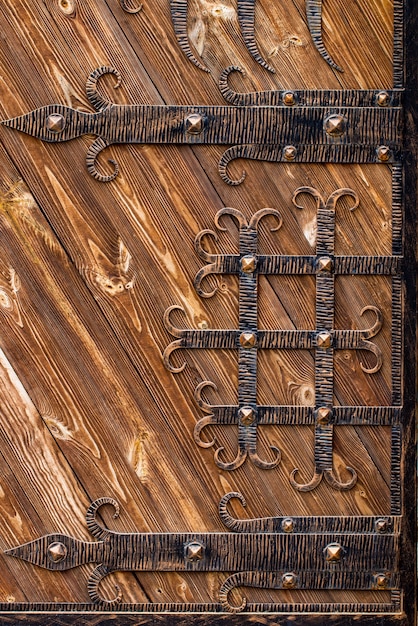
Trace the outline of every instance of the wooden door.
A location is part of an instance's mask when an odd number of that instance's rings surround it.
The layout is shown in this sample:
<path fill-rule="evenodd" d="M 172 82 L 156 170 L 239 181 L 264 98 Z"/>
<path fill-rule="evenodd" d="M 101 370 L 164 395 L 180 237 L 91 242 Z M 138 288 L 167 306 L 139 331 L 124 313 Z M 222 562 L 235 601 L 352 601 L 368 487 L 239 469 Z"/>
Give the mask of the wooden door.
<path fill-rule="evenodd" d="M 413 391 L 414 387 L 414 254 L 413 43 L 416 31 L 412 2 L 389 0 L 224 1 L 145 0 L 142 7 L 128 0 L 4 0 L 1 4 L 1 132 L 0 301 L 1 330 L 0 513 L 0 624 L 252 624 L 409 624 L 415 624 Z"/>

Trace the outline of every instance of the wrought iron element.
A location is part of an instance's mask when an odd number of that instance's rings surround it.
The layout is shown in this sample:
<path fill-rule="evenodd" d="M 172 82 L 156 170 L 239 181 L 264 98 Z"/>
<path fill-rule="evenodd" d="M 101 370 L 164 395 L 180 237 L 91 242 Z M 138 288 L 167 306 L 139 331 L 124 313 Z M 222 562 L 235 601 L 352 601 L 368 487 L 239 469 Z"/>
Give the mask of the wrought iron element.
<path fill-rule="evenodd" d="M 306 12 L 309 30 L 314 44 L 316 48 L 324 60 L 333 68 L 340 72 L 344 71 L 341 67 L 336 64 L 327 51 L 323 42 L 322 35 L 322 0 L 306 0 Z"/>
<path fill-rule="evenodd" d="M 239 500 L 244 508 L 247 502 L 241 492 L 229 492 L 222 497 L 219 504 L 219 515 L 224 525 L 232 531 L 240 533 L 319 533 L 324 534 L 336 532 L 343 534 L 361 533 L 398 534 L 401 528 L 401 516 L 388 516 L 383 518 L 378 516 L 363 516 L 359 517 L 351 516 L 345 516 L 334 517 L 330 516 L 316 517 L 298 516 L 286 517 L 282 516 L 246 519 L 233 517 L 228 510 L 228 503 L 233 499 Z"/>
<path fill-rule="evenodd" d="M 86 94 L 96 113 L 88 113 L 57 104 L 49 105 L 12 119 L 4 120 L 2 124 L 48 142 L 64 142 L 89 133 L 97 137 L 88 150 L 86 160 L 88 172 L 98 181 L 109 182 L 117 176 L 119 169 L 115 160 L 109 160 L 113 167 L 113 173 L 106 175 L 98 171 L 97 160 L 100 153 L 112 144 L 207 144 L 230 145 L 221 158 L 218 169 L 223 180 L 230 185 L 240 184 L 245 179 L 245 174 L 238 180 L 231 179 L 227 172 L 228 164 L 237 157 L 275 162 L 297 161 L 368 162 L 391 162 L 397 155 L 401 123 L 399 110 L 393 107 L 381 107 L 375 101 L 373 111 L 365 107 L 343 107 L 336 110 L 328 106 L 303 109 L 298 106 L 288 106 L 283 100 L 283 92 L 268 92 L 259 96 L 266 104 L 250 107 L 216 106 L 118 105 L 98 92 L 97 82 L 105 73 L 117 76 L 116 89 L 121 83 L 121 76 L 116 69 L 104 66 L 93 71 L 87 80 Z M 342 137 L 328 134 L 323 124 L 332 115 L 344 118 L 345 131 Z M 225 97 L 233 99 L 227 83 L 228 74 L 234 67 L 221 77 L 220 88 Z M 282 94 L 277 104 L 267 104 L 269 100 L 275 102 L 278 93 Z M 383 139 L 386 145 L 379 147 Z"/>
<path fill-rule="evenodd" d="M 343 106 L 358 107 L 382 107 L 382 99 L 384 94 L 384 106 L 399 107 L 402 103 L 402 91 L 394 90 L 382 92 L 378 90 L 302 90 L 272 90 L 257 92 L 236 92 L 229 85 L 229 76 L 235 72 L 239 72 L 245 77 L 246 73 L 241 66 L 232 65 L 223 70 L 219 79 L 219 88 L 226 101 L 236 106 L 303 106 L 307 107 L 320 106 L 339 107 Z"/>
<path fill-rule="evenodd" d="M 176 37 L 180 48 L 187 58 L 198 68 L 206 72 L 210 72 L 210 69 L 208 68 L 197 59 L 191 50 L 188 37 L 187 26 L 188 0 L 170 0 L 171 19 Z"/>
<path fill-rule="evenodd" d="M 324 476 L 333 489 L 344 490 L 352 489 L 357 480 L 357 474 L 353 468 L 346 467 L 353 477 L 345 483 L 337 480 L 333 473 L 333 427 L 330 423 L 333 404 L 333 351 L 337 344 L 333 326 L 334 312 L 334 286 L 333 263 L 335 231 L 335 207 L 338 200 L 347 195 L 355 200 L 350 210 L 354 210 L 358 207 L 359 199 L 355 191 L 346 188 L 338 189 L 330 195 L 326 202 L 314 187 L 300 187 L 295 191 L 292 199 L 295 206 L 300 209 L 304 208 L 296 202 L 300 194 L 309 194 L 315 198 L 317 206 L 317 239 L 316 243 L 317 263 L 316 288 L 316 312 L 317 344 L 315 354 L 315 397 L 317 421 L 315 427 L 315 469 L 313 477 L 309 483 L 301 484 L 294 480 L 299 468 L 293 470 L 290 477 L 291 485 L 300 491 L 310 491 L 318 486 Z M 377 313 L 377 323 L 365 332 L 361 340 L 368 343 L 368 338 L 374 336 L 381 327 L 381 315 L 376 307 L 372 307 Z M 373 343 L 371 349 L 377 356 L 376 366 L 371 370 L 362 369 L 371 373 L 377 371 L 381 364 L 381 352 Z M 347 346 L 353 346 L 353 338 L 349 336 L 350 331 L 343 331 Z M 371 307 L 365 307 L 364 311 Z"/>
<path fill-rule="evenodd" d="M 275 74 L 275 69 L 264 59 L 258 48 L 255 37 L 255 6 L 256 0 L 237 0 L 237 7 L 238 19 L 242 35 L 247 49 L 251 55 L 261 66 Z M 188 0 L 170 0 L 171 15 L 174 31 L 181 50 L 190 61 L 200 69 L 209 72 L 210 70 L 197 59 L 191 50 L 189 42 L 187 30 Z M 322 0 L 306 0 L 306 13 L 309 31 L 314 45 L 324 60 L 333 68 L 341 72 L 345 71 L 333 61 L 326 49 L 322 37 Z M 124 9 L 124 0 L 120 0 Z M 128 12 L 137 12 L 139 9 Z"/>
<path fill-rule="evenodd" d="M 202 287 L 202 280 L 210 274 L 239 273 L 239 328 L 235 330 L 213 330 L 185 331 L 175 328 L 170 319 L 171 311 L 182 308 L 176 306 L 168 308 L 164 317 L 164 323 L 168 331 L 179 339 L 168 346 L 164 353 L 164 361 L 167 368 L 174 373 L 181 372 L 185 365 L 176 368 L 170 364 L 170 355 L 179 348 L 221 348 L 238 349 L 238 397 L 239 405 L 235 407 L 218 407 L 219 411 L 235 412 L 238 425 L 238 453 L 233 461 L 223 461 L 220 457 L 224 449 L 218 447 L 214 456 L 217 466 L 225 470 L 232 470 L 241 466 L 248 457 L 257 466 L 263 469 L 272 469 L 280 462 L 281 454 L 277 448 L 271 447 L 277 456 L 271 461 L 262 460 L 257 452 L 257 347 L 264 344 L 257 327 L 257 298 L 258 228 L 259 221 L 268 216 L 274 216 L 278 225 L 270 230 L 277 231 L 282 223 L 281 216 L 276 210 L 268 208 L 257 211 L 248 223 L 241 212 L 232 208 L 223 208 L 215 215 L 215 224 L 219 230 L 228 230 L 218 221 L 225 215 L 231 216 L 239 224 L 239 255 L 214 255 L 207 252 L 202 245 L 202 239 L 208 236 L 217 237 L 215 232 L 208 230 L 200 231 L 195 240 L 195 247 L 199 256 L 210 263 L 197 273 L 194 282 L 195 289 L 200 296 L 207 298 L 213 296 L 217 289 L 207 293 Z M 205 448 L 213 446 L 215 442 L 205 442 L 199 437 L 203 428 L 212 423 L 217 423 L 211 407 L 202 400 L 201 393 L 206 386 L 216 387 L 209 381 L 204 381 L 196 387 L 195 396 L 198 403 L 211 416 L 202 418 L 195 427 L 194 436 L 196 443 Z"/>
<path fill-rule="evenodd" d="M 126 0 L 120 0 L 120 4 L 122 9 L 126 12 L 131 14 L 135 14 L 141 11 L 143 6 L 142 3 L 138 4 L 135 8 L 130 8 L 128 5 Z"/>
<path fill-rule="evenodd" d="M 100 594 L 99 587 L 104 578 L 114 572 L 165 571 L 210 572 L 233 572 L 221 586 L 219 596 L 221 607 L 234 613 L 237 609 L 228 603 L 228 593 L 232 588 L 240 585 L 271 588 L 356 589 L 399 589 L 399 576 L 394 572 L 400 535 L 388 533 L 353 534 L 328 533 L 324 536 L 316 532 L 296 535 L 287 533 L 124 533 L 112 531 L 99 523 L 97 513 L 101 506 L 108 504 L 115 508 L 115 517 L 119 515 L 119 503 L 112 498 L 104 497 L 93 502 L 87 510 L 86 519 L 88 529 L 97 541 L 87 542 L 59 533 L 44 536 L 28 543 L 9 549 L 4 553 L 52 571 L 63 571 L 91 563 L 96 566 L 87 581 L 87 591 L 93 603 L 103 608 L 115 608 L 122 600 L 122 591 L 116 586 L 116 597 L 107 600 Z M 329 545 L 340 545 L 344 553 L 337 572 L 326 558 Z M 296 553 L 298 571 L 292 569 L 292 562 Z M 385 576 L 385 580 L 376 578 L 376 573 Z M 245 610 L 245 602 L 238 609 Z"/>
<path fill-rule="evenodd" d="M 207 229 L 200 232 L 195 239 L 196 252 L 208 264 L 195 275 L 194 286 L 200 297 L 208 298 L 215 295 L 217 288 L 206 292 L 202 282 L 210 275 L 235 274 L 239 276 L 239 329 L 181 329 L 173 325 L 170 315 L 175 310 L 185 311 L 176 305 L 168 308 L 164 316 L 165 328 L 177 339 L 165 348 L 163 357 L 166 367 L 175 374 L 181 372 L 186 364 L 175 366 L 171 363 L 171 354 L 180 349 L 239 349 L 238 405 L 212 405 L 202 399 L 203 389 L 210 387 L 217 389 L 212 381 L 202 381 L 195 389 L 195 400 L 206 415 L 197 422 L 194 431 L 195 443 L 204 448 L 213 447 L 217 441 L 202 441 L 201 434 L 206 426 L 218 424 L 238 424 L 238 454 L 232 462 L 224 462 L 220 458 L 223 448 L 216 449 L 215 462 L 221 468 L 227 470 L 237 469 L 248 457 L 262 469 L 270 469 L 280 461 L 279 455 L 274 463 L 262 462 L 256 454 L 257 427 L 262 424 L 285 423 L 291 407 L 257 405 L 257 349 L 315 349 L 315 372 L 316 406 L 311 409 L 312 420 L 315 424 L 315 474 L 308 484 L 299 484 L 295 479 L 297 468 L 291 474 L 291 484 L 300 491 L 309 491 L 318 486 L 323 477 L 334 489 L 343 490 L 351 489 L 357 481 L 355 469 L 347 468 L 352 477 L 346 482 L 339 481 L 333 474 L 333 429 L 335 424 L 333 401 L 333 353 L 335 349 L 368 350 L 376 356 L 374 367 L 366 367 L 361 361 L 360 366 L 366 374 L 375 374 L 382 365 L 381 350 L 370 340 L 378 333 L 382 325 L 382 318 L 379 308 L 372 306 L 365 306 L 360 312 L 373 311 L 377 319 L 371 327 L 363 330 L 337 330 L 333 328 L 334 294 L 334 277 L 336 273 L 385 272 L 372 262 L 373 257 L 338 257 L 334 255 L 335 219 L 335 205 L 340 198 L 347 196 L 354 198 L 353 211 L 359 204 L 358 196 L 353 190 L 344 188 L 335 191 L 325 202 L 318 191 L 309 187 L 301 187 L 294 192 L 293 200 L 297 208 L 296 199 L 303 193 L 313 195 L 317 203 L 317 243 L 315 256 L 258 255 L 257 226 L 261 218 L 272 215 L 278 220 L 278 229 L 281 224 L 280 214 L 272 209 L 263 209 L 254 214 L 249 223 L 240 212 L 232 208 L 221 209 L 215 216 L 215 224 L 218 230 L 227 230 L 219 223 L 222 216 L 229 215 L 239 224 L 239 254 L 213 254 L 206 251 L 202 242 L 207 237 L 217 238 L 216 232 Z M 260 274 L 292 274 L 296 275 L 316 274 L 316 330 L 264 330 L 258 328 L 257 297 L 258 278 Z M 335 407 L 335 412 L 341 412 L 341 407 Z M 300 407 L 294 407 L 295 415 Z"/>

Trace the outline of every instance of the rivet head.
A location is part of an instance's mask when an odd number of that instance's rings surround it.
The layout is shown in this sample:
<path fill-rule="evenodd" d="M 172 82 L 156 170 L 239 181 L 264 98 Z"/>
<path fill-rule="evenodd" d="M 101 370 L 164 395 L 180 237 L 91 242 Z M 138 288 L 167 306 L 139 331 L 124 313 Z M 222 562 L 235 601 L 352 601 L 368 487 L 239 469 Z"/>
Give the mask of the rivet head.
<path fill-rule="evenodd" d="M 195 541 L 190 543 L 185 546 L 185 557 L 188 561 L 192 562 L 196 562 L 202 560 L 204 556 L 204 552 L 205 550 L 204 545 L 199 542 Z"/>
<path fill-rule="evenodd" d="M 320 425 L 328 425 L 332 414 L 332 410 L 328 407 L 319 407 L 317 411 L 317 423 Z"/>
<path fill-rule="evenodd" d="M 241 259 L 241 268 L 244 273 L 253 273 L 255 269 L 256 265 L 256 259 L 254 256 L 248 255 L 250 256 L 246 256 Z"/>
<path fill-rule="evenodd" d="M 46 124 L 48 130 L 54 133 L 58 133 L 62 132 L 65 127 L 65 118 L 60 114 L 52 114 L 47 117 Z"/>
<path fill-rule="evenodd" d="M 241 346 L 245 348 L 251 348 L 255 346 L 256 342 L 256 335 L 253 333 L 248 332 L 244 332 L 240 335 L 239 339 Z"/>
<path fill-rule="evenodd" d="M 296 98 L 294 93 L 290 91 L 285 91 L 287 92 L 284 92 L 282 97 L 283 103 L 287 106 L 292 106 L 296 104 Z"/>
<path fill-rule="evenodd" d="M 323 272 L 330 272 L 332 269 L 332 259 L 328 257 L 322 257 L 318 259 L 317 266 L 318 271 Z"/>
<path fill-rule="evenodd" d="M 346 121 L 343 115 L 335 114 L 330 116 L 325 120 L 324 127 L 327 134 L 331 136 L 340 136 L 345 132 L 346 128 Z"/>
<path fill-rule="evenodd" d="M 282 530 L 287 533 L 292 533 L 294 529 L 294 523 L 292 519 L 291 518 L 287 518 L 283 520 L 281 524 Z"/>
<path fill-rule="evenodd" d="M 341 545 L 337 543 L 328 544 L 324 550 L 325 559 L 329 562 L 336 562 L 340 561 L 343 556 L 344 551 Z"/>
<path fill-rule="evenodd" d="M 376 99 L 377 104 L 382 107 L 388 106 L 390 101 L 390 96 L 387 92 L 383 91 L 382 91 L 377 94 Z"/>
<path fill-rule="evenodd" d="M 389 581 L 388 577 L 384 574 L 377 574 L 375 577 L 375 581 L 377 588 L 383 589 L 387 588 Z"/>
<path fill-rule="evenodd" d="M 379 146 L 377 149 L 377 156 L 380 161 L 385 162 L 389 160 L 391 155 L 391 151 L 389 147 L 385 146 Z"/>
<path fill-rule="evenodd" d="M 54 563 L 58 563 L 63 560 L 64 560 L 67 554 L 67 547 L 63 543 L 59 542 L 54 542 L 49 545 L 47 549 L 50 558 Z"/>
<path fill-rule="evenodd" d="M 243 407 L 239 410 L 239 414 L 240 420 L 243 425 L 247 426 L 251 425 L 254 421 L 255 418 L 254 411 L 251 407 Z"/>
<path fill-rule="evenodd" d="M 282 577 L 282 584 L 284 588 L 293 588 L 296 586 L 297 578 L 295 574 L 293 573 L 284 573 Z"/>
<path fill-rule="evenodd" d="M 186 132 L 189 134 L 196 135 L 201 133 L 203 129 L 203 119 L 201 115 L 197 113 L 189 115 L 186 119 Z"/>
<path fill-rule="evenodd" d="M 330 333 L 326 332 L 321 332 L 317 334 L 317 346 L 320 347 L 325 348 L 329 348 L 331 345 L 331 337 Z"/>
<path fill-rule="evenodd" d="M 292 146 L 286 146 L 283 150 L 283 155 L 285 160 L 289 161 L 293 161 L 296 157 L 297 153 L 297 151 L 296 147 Z"/>
<path fill-rule="evenodd" d="M 380 533 L 384 533 L 388 531 L 389 526 L 388 521 L 387 519 L 382 518 L 375 521 L 375 530 Z"/>

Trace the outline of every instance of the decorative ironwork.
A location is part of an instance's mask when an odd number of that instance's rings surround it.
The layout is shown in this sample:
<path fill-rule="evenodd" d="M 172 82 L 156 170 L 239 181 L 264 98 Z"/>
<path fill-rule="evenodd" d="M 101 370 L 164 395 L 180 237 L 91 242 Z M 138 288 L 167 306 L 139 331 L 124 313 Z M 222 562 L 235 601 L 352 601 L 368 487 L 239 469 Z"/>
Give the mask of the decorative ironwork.
<path fill-rule="evenodd" d="M 376 92 L 365 92 L 355 98 L 365 106 L 346 106 L 340 101 L 339 110 L 335 112 L 333 103 L 342 98 L 336 91 L 317 95 L 318 102 L 326 104 L 323 109 L 319 106 L 306 109 L 286 102 L 288 91 L 261 92 L 254 94 L 237 94 L 228 87 L 228 76 L 233 71 L 243 71 L 238 67 L 227 68 L 221 76 L 219 85 L 222 95 L 235 106 L 117 105 L 97 91 L 97 81 L 105 74 L 113 74 L 118 78 L 114 88 L 119 88 L 122 78 L 115 68 L 104 66 L 93 71 L 87 80 L 86 94 L 96 113 L 88 113 L 57 104 L 49 105 L 12 119 L 4 120 L 2 124 L 48 142 L 64 142 L 89 133 L 97 137 L 88 150 L 86 160 L 88 172 L 98 181 L 109 182 L 117 176 L 120 169 L 114 160 L 108 160 L 113 166 L 113 173 L 106 175 L 98 171 L 97 162 L 99 154 L 112 144 L 207 144 L 230 145 L 221 157 L 218 169 L 223 180 L 230 185 L 238 185 L 245 179 L 245 173 L 237 180 L 230 179 L 227 170 L 230 161 L 239 158 L 276 162 L 290 161 L 375 162 L 392 162 L 397 155 L 401 121 L 399 109 L 392 107 L 381 107 L 376 101 Z M 293 94 L 298 104 L 306 104 L 312 97 L 309 92 L 300 91 Z M 236 106 L 243 101 L 252 106 Z M 338 120 L 330 131 L 332 120 Z M 372 111 L 367 107 L 371 101 Z"/>
<path fill-rule="evenodd" d="M 237 7 L 238 19 L 242 35 L 247 49 L 251 55 L 261 66 L 274 73 L 275 69 L 264 59 L 258 48 L 255 37 L 255 0 L 237 0 Z M 187 58 L 200 69 L 209 72 L 210 70 L 197 59 L 191 50 L 189 42 L 187 30 L 188 0 L 170 0 L 171 16 L 175 34 L 180 47 Z M 324 60 L 334 69 L 340 72 L 345 71 L 334 62 L 325 47 L 322 37 L 322 0 L 306 0 L 306 14 L 310 35 L 316 48 Z"/>
<path fill-rule="evenodd" d="M 399 521 L 396 517 L 388 520 L 397 533 L 380 533 L 375 530 L 376 518 L 361 517 L 357 518 L 294 518 L 295 525 L 299 530 L 299 521 L 303 519 L 304 532 L 296 535 L 288 532 L 200 533 L 123 533 L 110 530 L 97 521 L 97 511 L 105 504 L 111 505 L 115 511 L 114 517 L 119 516 L 119 503 L 112 498 L 104 497 L 92 502 L 86 513 L 86 525 L 96 541 L 87 542 L 59 533 L 44 536 L 8 550 L 4 553 L 52 571 L 63 571 L 91 563 L 96 566 L 87 581 L 87 590 L 92 602 L 101 608 L 111 609 L 122 603 L 123 593 L 116 585 L 116 596 L 111 599 L 103 598 L 98 587 L 105 577 L 117 571 L 131 572 L 150 571 L 233 572 L 220 587 L 219 596 L 220 608 L 229 612 L 244 611 L 247 605 L 246 599 L 238 608 L 228 602 L 228 593 L 237 586 L 294 589 L 388 589 L 394 591 L 399 587 L 399 575 L 394 572 L 399 541 Z M 239 494 L 228 494 L 221 500 L 220 511 L 225 509 L 227 498 L 243 496 Z M 341 561 L 337 572 L 332 566 L 337 557 Z M 358 534 L 351 530 L 355 528 L 368 534 Z M 325 534 L 318 533 L 325 528 L 329 529 Z"/>
<path fill-rule="evenodd" d="M 235 274 L 239 276 L 239 329 L 183 329 L 175 327 L 171 320 L 171 311 L 184 309 L 175 305 L 168 308 L 163 319 L 166 329 L 177 339 L 166 348 L 163 356 L 166 367 L 175 374 L 181 372 L 186 364 L 176 367 L 171 364 L 171 354 L 180 349 L 238 349 L 238 405 L 211 405 L 202 399 L 202 391 L 208 387 L 217 388 L 212 381 L 202 381 L 195 389 L 195 399 L 207 416 L 200 419 L 195 426 L 194 439 L 199 446 L 207 448 L 215 445 L 215 440 L 205 441 L 201 439 L 202 430 L 210 425 L 233 424 L 238 425 L 238 452 L 234 460 L 226 462 L 219 458 L 224 448 L 218 448 L 214 454 L 215 462 L 222 470 L 237 469 L 248 457 L 261 469 L 271 469 L 280 462 L 280 453 L 275 447 L 276 459 L 270 462 L 262 461 L 256 453 L 258 425 L 283 423 L 283 416 L 294 410 L 296 414 L 303 407 L 261 406 L 257 404 L 257 350 L 262 349 L 315 349 L 315 406 L 311 410 L 315 426 L 315 471 L 311 481 L 302 485 L 296 481 L 297 468 L 290 474 L 291 485 L 300 491 L 309 491 L 317 487 L 323 478 L 335 489 L 342 490 L 352 489 L 358 477 L 354 469 L 347 467 L 352 477 L 346 482 L 342 482 L 333 475 L 333 432 L 335 421 L 334 411 L 341 411 L 345 407 L 333 407 L 333 353 L 335 349 L 365 350 L 373 353 L 376 358 L 375 366 L 367 367 L 361 362 L 360 367 L 367 374 L 375 374 L 382 366 L 382 355 L 378 346 L 370 341 L 382 328 L 382 314 L 376 306 L 364 306 L 360 313 L 373 312 L 376 321 L 370 327 L 363 330 L 334 330 L 334 278 L 336 274 L 389 274 L 395 271 L 396 263 L 392 257 L 334 256 L 335 222 L 335 208 L 338 200 L 346 196 L 354 199 L 350 210 L 355 210 L 360 202 L 356 192 L 346 188 L 338 189 L 325 201 L 317 190 L 311 187 L 300 187 L 294 193 L 293 202 L 298 209 L 303 209 L 297 202 L 302 194 L 313 195 L 317 205 L 317 239 L 315 256 L 259 255 L 257 226 L 261 219 L 270 216 L 275 218 L 277 225 L 272 231 L 279 231 L 282 221 L 279 213 L 273 209 L 263 209 L 254 214 L 248 223 L 242 213 L 232 208 L 223 208 L 215 215 L 215 224 L 218 230 L 226 230 L 219 220 L 228 214 L 239 224 L 239 254 L 212 254 L 206 251 L 202 242 L 205 237 L 217 238 L 216 232 L 204 229 L 196 236 L 195 247 L 198 255 L 209 263 L 197 273 L 193 282 L 199 296 L 206 298 L 214 296 L 217 290 L 206 291 L 202 285 L 205 278 L 210 275 Z M 316 274 L 316 330 L 263 330 L 258 328 L 257 297 L 258 275 L 290 275 Z"/>

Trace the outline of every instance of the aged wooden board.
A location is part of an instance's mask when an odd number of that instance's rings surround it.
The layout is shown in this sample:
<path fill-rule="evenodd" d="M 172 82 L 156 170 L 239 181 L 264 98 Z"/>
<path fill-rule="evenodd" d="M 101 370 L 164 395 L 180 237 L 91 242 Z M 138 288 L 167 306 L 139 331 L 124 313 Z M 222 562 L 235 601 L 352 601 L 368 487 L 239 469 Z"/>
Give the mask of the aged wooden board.
<path fill-rule="evenodd" d="M 0 194 L 0 467 L 0 622 L 6 624 L 316 624 L 415 625 L 413 392 L 414 384 L 415 131 L 413 113 L 415 13 L 412 1 L 369 0 L 344 6 L 337 0 L 254 1 L 162 0 L 140 6 L 131 0 L 6 0 L 1 4 L 0 155 L 2 170 Z"/>

